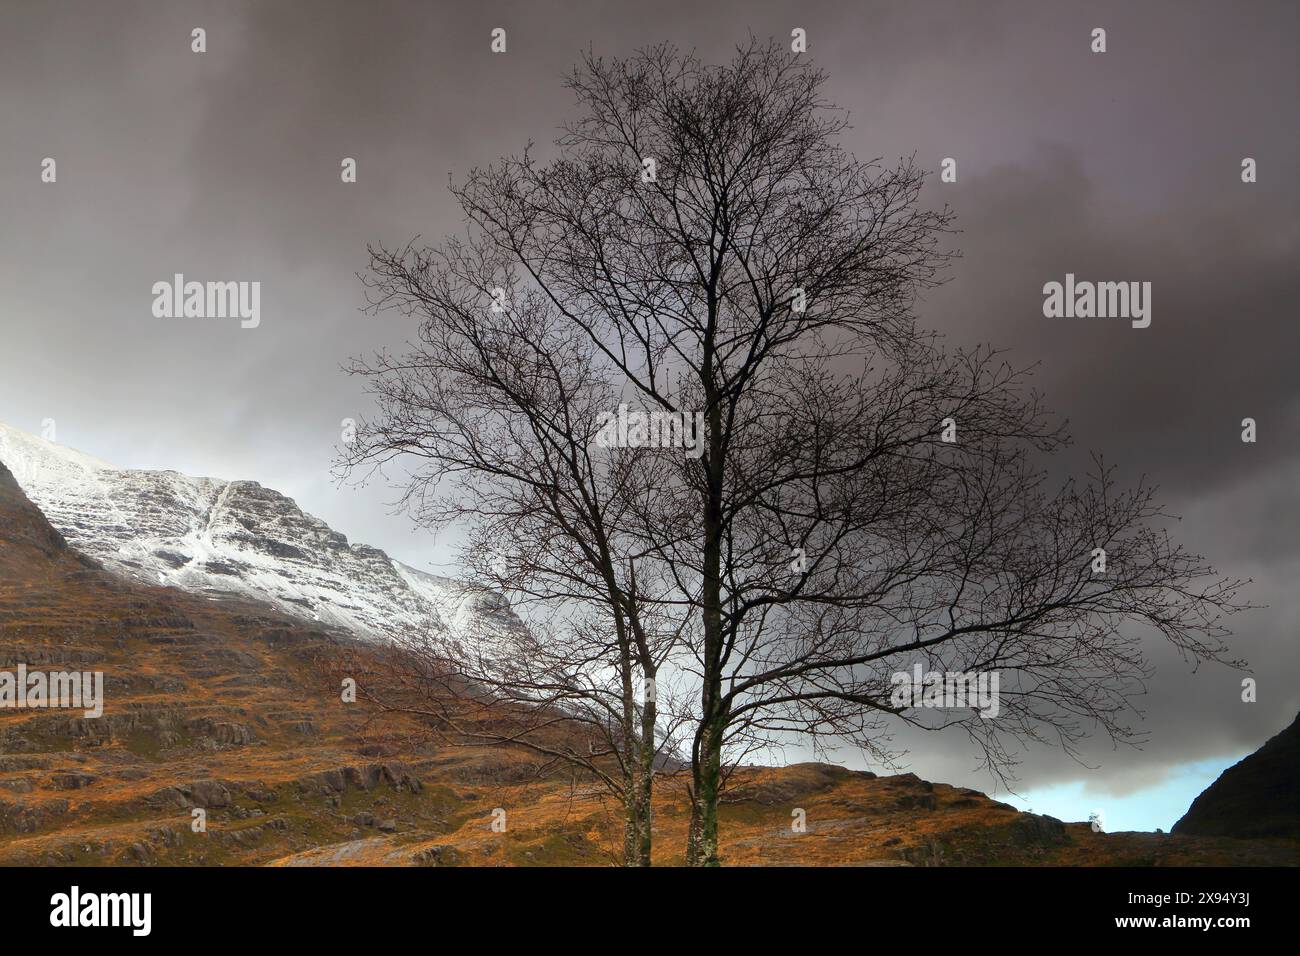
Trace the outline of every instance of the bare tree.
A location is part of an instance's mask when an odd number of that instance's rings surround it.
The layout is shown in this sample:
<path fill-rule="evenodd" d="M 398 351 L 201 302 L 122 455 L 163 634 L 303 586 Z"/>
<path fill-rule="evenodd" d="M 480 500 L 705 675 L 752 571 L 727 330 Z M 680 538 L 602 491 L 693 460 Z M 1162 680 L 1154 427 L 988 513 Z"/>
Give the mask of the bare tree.
<path fill-rule="evenodd" d="M 600 585 L 567 595 L 656 619 L 663 639 L 638 667 L 668 668 L 697 691 L 690 707 L 673 715 L 690 722 L 692 816 L 688 863 L 718 863 L 718 795 L 736 753 L 793 739 L 848 740 L 884 757 L 888 721 L 965 728 L 998 772 L 1015 759 L 1005 742 L 1054 736 L 1067 748 L 1097 729 L 1123 740 L 1128 700 L 1146 675 L 1136 626 L 1148 625 L 1192 658 L 1223 659 L 1221 614 L 1235 609 L 1236 587 L 1168 540 L 1150 487 L 1120 491 L 1109 469 L 1052 487 L 1038 459 L 1067 442 L 1020 369 L 992 349 L 952 350 L 916 328 L 911 312 L 917 292 L 938 280 L 951 214 L 919 208 L 923 173 L 908 159 L 892 167 L 856 160 L 837 144 L 848 120 L 821 95 L 824 77 L 801 56 L 751 41 L 726 66 L 710 67 L 665 45 L 610 63 L 588 55 L 568 81 L 583 111 L 545 164 L 526 153 L 474 172 L 454 191 L 471 225 L 471 240 L 436 258 L 412 249 L 378 256 L 378 272 L 419 276 L 411 305 L 434 317 L 456 311 L 459 337 L 509 341 L 461 352 L 459 374 L 482 377 L 488 352 L 548 356 L 508 392 L 544 409 L 546 441 L 563 447 L 541 467 L 530 458 L 502 469 L 480 438 L 470 467 L 481 480 L 535 481 L 532 495 L 601 505 L 591 547 L 574 546 L 572 529 L 546 520 L 531 528 L 517 497 L 457 499 L 446 506 L 511 539 L 549 574 L 580 564 Z M 895 693 L 893 676 L 916 664 L 948 672 L 998 672 L 1002 705 L 996 720 L 968 709 L 939 715 Z M 699 447 L 638 446 L 595 453 L 596 419 L 620 402 L 637 415 L 702 416 Z M 407 451 L 467 441 L 388 407 L 368 446 Z M 382 369 L 400 382 L 401 408 L 429 409 L 419 355 Z M 486 304 L 495 287 L 513 326 L 498 332 Z M 621 652 L 612 644 L 583 665 L 599 671 Z M 629 582 L 642 569 L 654 586 L 638 592 Z M 438 414 L 464 398 L 439 391 Z"/>
<path fill-rule="evenodd" d="M 353 363 L 353 372 L 366 376 L 379 408 L 375 420 L 363 422 L 341 461 L 345 471 L 380 468 L 397 458 L 412 468 L 403 503 L 422 527 L 469 523 L 466 563 L 480 599 L 504 592 L 527 623 L 521 626 L 509 615 L 478 617 L 491 623 L 472 632 L 444 620 L 405 637 L 396 665 L 411 670 L 405 682 L 390 668 L 390 686 L 408 691 L 380 704 L 434 716 L 465 740 L 515 745 L 575 766 L 606 787 L 625 807 L 625 863 L 650 864 L 652 779 L 663 752 L 673 739 L 673 727 L 658 725 L 659 668 L 677 640 L 684 607 L 675 616 L 657 598 L 664 584 L 622 526 L 653 472 L 636 468 L 630 454 L 592 455 L 596 410 L 610 405 L 613 389 L 590 344 L 565 332 L 545 296 L 522 289 L 509 264 L 487 246 L 451 241 L 440 249 L 373 250 L 367 284 L 375 310 L 394 308 L 420 317 L 418 341 L 407 355 Z"/>

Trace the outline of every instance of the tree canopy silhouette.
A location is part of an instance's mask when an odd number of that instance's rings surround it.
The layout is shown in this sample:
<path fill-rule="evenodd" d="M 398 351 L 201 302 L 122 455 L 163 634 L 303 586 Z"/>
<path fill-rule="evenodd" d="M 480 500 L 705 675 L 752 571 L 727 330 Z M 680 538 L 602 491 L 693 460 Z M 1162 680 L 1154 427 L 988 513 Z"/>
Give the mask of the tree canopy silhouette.
<path fill-rule="evenodd" d="M 885 759 L 891 723 L 963 728 L 999 773 L 1015 758 L 1007 740 L 1054 739 L 1066 747 L 1097 731 L 1125 738 L 1130 699 L 1146 677 L 1141 635 L 1151 629 L 1194 659 L 1225 659 L 1221 616 L 1238 608 L 1238 586 L 1168 539 L 1153 488 L 1121 489 L 1099 457 L 1091 475 L 1053 484 L 1042 463 L 1068 439 L 1029 384 L 1029 372 L 993 348 L 953 349 L 915 325 L 916 294 L 941 279 L 951 212 L 921 208 L 922 171 L 910 158 L 893 165 L 856 159 L 838 144 L 848 117 L 823 98 L 824 74 L 780 45 L 751 42 L 718 67 L 664 45 L 615 61 L 586 56 L 567 81 L 581 110 L 544 160 L 532 150 L 475 171 L 454 187 L 469 233 L 434 247 L 374 248 L 367 280 L 375 309 L 397 307 L 420 320 L 411 352 L 355 364 L 371 382 L 379 408 L 346 459 L 350 467 L 413 455 L 407 502 L 420 522 L 468 522 L 474 530 L 466 556 L 477 577 L 546 612 L 515 639 L 438 648 L 468 678 L 507 700 L 557 706 L 599 727 L 625 773 L 612 783 L 628 810 L 628 858 L 648 863 L 651 783 L 658 754 L 677 749 L 689 759 L 692 818 L 688 863 L 718 863 L 718 796 L 740 754 L 799 738 L 848 740 Z M 999 713 L 927 708 L 894 695 L 893 675 L 921 664 L 925 671 L 999 674 Z M 703 416 L 703 451 L 629 439 L 619 448 L 597 442 L 600 416 L 621 406 L 641 415 Z"/>

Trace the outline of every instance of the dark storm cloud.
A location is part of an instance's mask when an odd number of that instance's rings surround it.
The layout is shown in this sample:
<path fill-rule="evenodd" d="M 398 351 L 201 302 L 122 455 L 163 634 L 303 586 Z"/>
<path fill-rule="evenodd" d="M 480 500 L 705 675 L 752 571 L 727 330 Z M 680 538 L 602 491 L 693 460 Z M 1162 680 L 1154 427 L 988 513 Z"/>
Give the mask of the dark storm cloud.
<path fill-rule="evenodd" d="M 1296 539 L 1300 436 L 1295 277 L 1300 200 L 1294 179 L 1297 8 L 1289 3 L 1011 4 L 921 3 L 440 4 L 412 3 L 7 3 L 0 15 L 0 309 L 0 420 L 37 432 L 44 417 L 56 418 L 60 440 L 121 464 L 257 479 L 290 495 L 354 539 L 376 544 L 421 567 L 455 554 L 387 513 L 385 490 L 337 491 L 326 476 L 341 419 L 365 410 L 358 385 L 338 372 L 348 358 L 406 337 L 399 320 L 358 314 L 366 242 L 439 238 L 462 227 L 446 191 L 447 177 L 552 136 L 572 107 L 560 81 L 582 48 L 613 56 L 665 39 L 717 61 L 750 34 L 783 36 L 802 25 L 834 99 L 853 114 L 847 145 L 862 157 L 915 154 L 927 169 L 955 156 L 959 181 L 927 187 L 926 202 L 952 204 L 962 230 L 949 284 L 928 294 L 918 313 L 957 342 L 990 341 L 1039 366 L 1036 382 L 1071 423 L 1079 452 L 1100 448 L 1129 480 L 1147 473 L 1182 519 L 1177 535 L 1229 574 L 1256 577 L 1249 598 L 1268 607 L 1240 617 L 1234 646 L 1261 678 L 1259 704 L 1238 702 L 1239 675 L 1222 668 L 1191 669 L 1153 643 L 1157 675 L 1143 701 L 1149 743 L 1140 753 L 1098 745 L 1086 755 L 1116 792 L 1156 781 L 1175 763 L 1252 749 L 1296 714 L 1297 615 L 1291 598 L 1300 555 Z M 150 286 L 178 271 L 192 278 L 262 281 L 262 326 L 152 318 Z M 1151 281 L 1154 321 L 1143 331 L 1117 320 L 1044 319 L 1041 287 L 1070 271 L 1081 279 Z M 972 762 L 961 740 L 910 740 L 915 770 L 936 779 L 964 780 Z M 1057 751 L 1037 750 L 1022 768 L 1026 786 L 1086 776 Z M 42 157 L 59 160 L 57 187 L 38 182 Z M 1259 160 L 1259 183 L 1239 182 L 1241 157 Z M 507 28 L 509 53 L 489 53 L 489 31 Z M 1092 27 L 1108 29 L 1108 53 L 1088 52 Z M 358 184 L 339 183 L 341 158 L 358 160 Z M 1241 418 L 1259 421 L 1259 443 L 1239 442 Z M 190 29 L 207 29 L 208 53 L 190 53 Z"/>

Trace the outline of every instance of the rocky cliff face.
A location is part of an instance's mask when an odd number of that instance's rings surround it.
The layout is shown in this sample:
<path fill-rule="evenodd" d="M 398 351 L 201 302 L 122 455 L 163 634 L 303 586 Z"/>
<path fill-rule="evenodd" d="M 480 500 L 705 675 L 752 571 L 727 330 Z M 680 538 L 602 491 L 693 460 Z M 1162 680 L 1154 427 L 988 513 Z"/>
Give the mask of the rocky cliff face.
<path fill-rule="evenodd" d="M 1266 742 L 1260 749 L 1228 769 L 1193 802 L 1187 813 L 1171 828 L 1176 834 L 1246 838 L 1300 838 L 1300 715 L 1290 726 Z"/>
<path fill-rule="evenodd" d="M 264 601 L 295 616 L 377 639 L 424 628 L 451 629 L 466 633 L 477 627 L 514 626 L 517 622 L 502 598 L 402 565 L 377 548 L 349 543 L 346 537 L 298 507 L 292 499 L 252 481 L 228 481 L 184 475 L 174 471 L 123 469 L 0 423 L 0 458 L 21 488 L 71 546 L 108 569 L 149 584 L 162 584 L 200 593 L 233 592 Z"/>

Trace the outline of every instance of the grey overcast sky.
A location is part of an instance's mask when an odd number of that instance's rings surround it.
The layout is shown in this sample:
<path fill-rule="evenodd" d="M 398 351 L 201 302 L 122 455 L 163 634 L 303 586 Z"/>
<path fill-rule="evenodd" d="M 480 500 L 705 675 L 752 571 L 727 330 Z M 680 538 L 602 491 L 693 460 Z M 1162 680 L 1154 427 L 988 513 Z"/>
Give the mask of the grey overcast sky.
<path fill-rule="evenodd" d="M 348 358 L 406 338 L 400 319 L 359 313 L 366 242 L 439 238 L 461 227 L 446 182 L 529 141 L 548 142 L 573 107 L 560 79 L 583 48 L 615 56 L 664 39 L 719 61 L 749 35 L 786 37 L 798 26 L 854 126 L 845 143 L 861 157 L 915 154 L 927 169 L 956 157 L 958 182 L 927 186 L 924 202 L 952 205 L 962 231 L 950 282 L 919 303 L 919 318 L 961 342 L 990 341 L 1041 364 L 1036 381 L 1071 424 L 1080 452 L 1101 448 L 1126 478 L 1149 475 L 1181 520 L 1180 539 L 1229 574 L 1255 578 L 1248 597 L 1268 607 L 1237 618 L 1236 648 L 1260 679 L 1258 704 L 1239 701 L 1240 675 L 1222 668 L 1191 669 L 1156 646 L 1157 676 L 1143 702 L 1149 741 L 1141 752 L 1097 747 L 1087 772 L 1055 751 L 1032 751 L 1020 773 L 1028 790 L 1086 785 L 1093 803 L 1156 793 L 1192 762 L 1221 767 L 1291 722 L 1300 706 L 1299 625 L 1294 583 L 1300 570 L 1300 405 L 1296 267 L 1300 238 L 1296 108 L 1300 6 L 1292 2 L 771 2 L 517 3 L 0 0 L 0 421 L 39 433 L 43 418 L 55 419 L 58 440 L 121 465 L 256 480 L 285 493 L 352 539 L 377 545 L 415 566 L 448 569 L 453 543 L 413 533 L 383 487 L 338 490 L 327 475 L 341 420 L 365 411 L 359 385 L 338 370 Z M 179 272 L 189 278 L 261 281 L 261 327 L 241 330 L 237 321 L 154 319 L 150 286 Z M 1133 330 L 1126 322 L 1043 318 L 1042 284 L 1065 277 L 1152 282 L 1152 326 Z M 926 777 L 986 787 L 961 740 L 914 740 L 911 767 Z M 1258 419 L 1259 443 L 1240 442 L 1240 420 Z M 340 183 L 341 158 L 357 158 L 358 183 Z M 1241 182 L 1242 157 L 1258 160 L 1258 183 Z M 507 53 L 489 51 L 492 28 L 507 30 Z M 1107 30 L 1107 53 L 1090 52 L 1092 28 Z M 57 160 L 57 184 L 40 182 L 43 158 Z M 192 28 L 207 30 L 207 53 L 191 52 Z"/>

